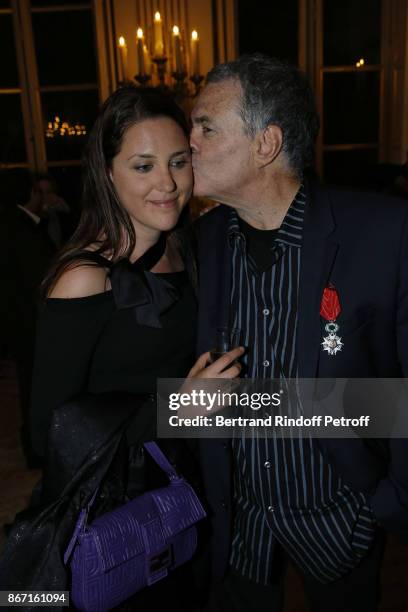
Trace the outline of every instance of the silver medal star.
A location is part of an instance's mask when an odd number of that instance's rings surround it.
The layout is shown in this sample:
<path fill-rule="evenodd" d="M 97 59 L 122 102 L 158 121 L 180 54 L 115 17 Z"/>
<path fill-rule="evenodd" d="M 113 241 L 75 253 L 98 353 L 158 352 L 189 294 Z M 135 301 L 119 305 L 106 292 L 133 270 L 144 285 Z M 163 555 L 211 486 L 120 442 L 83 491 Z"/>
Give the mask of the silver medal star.
<path fill-rule="evenodd" d="M 329 355 L 334 355 L 341 350 L 344 344 L 341 340 L 341 338 L 334 333 L 332 331 L 329 335 L 323 338 L 322 346 L 324 351 L 327 351 Z"/>

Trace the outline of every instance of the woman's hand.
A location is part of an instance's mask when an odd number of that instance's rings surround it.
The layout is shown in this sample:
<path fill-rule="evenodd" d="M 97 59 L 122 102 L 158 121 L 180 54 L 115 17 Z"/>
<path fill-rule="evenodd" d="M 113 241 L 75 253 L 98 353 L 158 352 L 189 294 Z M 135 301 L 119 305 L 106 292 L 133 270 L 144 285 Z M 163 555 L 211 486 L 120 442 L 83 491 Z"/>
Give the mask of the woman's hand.
<path fill-rule="evenodd" d="M 187 378 L 212 379 L 218 378 L 231 379 L 238 377 L 241 371 L 242 367 L 240 363 L 237 360 L 244 354 L 245 350 L 243 347 L 237 347 L 226 353 L 216 360 L 212 362 L 211 359 L 210 352 L 206 352 L 200 356 L 190 371 Z"/>
<path fill-rule="evenodd" d="M 228 380 L 236 379 L 240 374 L 242 367 L 238 360 L 243 355 L 246 350 L 242 347 L 237 347 L 226 353 L 216 360 L 212 362 L 210 352 L 202 354 L 191 369 L 178 393 L 189 394 L 200 389 L 200 379 L 224 379 Z M 189 405 L 181 407 L 178 411 L 179 416 L 188 418 L 196 416 L 206 410 L 210 410 L 214 413 L 226 407 L 226 403 L 210 407 L 206 407 L 205 403 L 200 403 L 199 412 L 196 406 Z M 212 390 L 213 386 L 207 383 L 204 386 L 207 391 Z M 226 384 L 230 385 L 233 383 L 224 383 L 224 389 Z M 217 387 L 220 384 L 216 383 Z"/>

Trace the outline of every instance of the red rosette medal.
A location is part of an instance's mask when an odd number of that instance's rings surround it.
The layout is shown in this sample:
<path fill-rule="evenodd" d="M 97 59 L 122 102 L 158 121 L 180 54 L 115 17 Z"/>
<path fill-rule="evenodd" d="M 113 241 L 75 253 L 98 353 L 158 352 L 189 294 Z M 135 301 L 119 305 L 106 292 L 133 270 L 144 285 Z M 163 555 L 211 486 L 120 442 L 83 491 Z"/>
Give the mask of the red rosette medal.
<path fill-rule="evenodd" d="M 324 289 L 320 309 L 320 314 L 322 318 L 326 320 L 325 330 L 329 336 L 323 337 L 323 342 L 321 343 L 323 351 L 327 351 L 329 355 L 335 355 L 343 348 L 343 343 L 337 333 L 339 329 L 339 326 L 336 321 L 341 311 L 341 307 L 336 289 L 331 285 Z"/>

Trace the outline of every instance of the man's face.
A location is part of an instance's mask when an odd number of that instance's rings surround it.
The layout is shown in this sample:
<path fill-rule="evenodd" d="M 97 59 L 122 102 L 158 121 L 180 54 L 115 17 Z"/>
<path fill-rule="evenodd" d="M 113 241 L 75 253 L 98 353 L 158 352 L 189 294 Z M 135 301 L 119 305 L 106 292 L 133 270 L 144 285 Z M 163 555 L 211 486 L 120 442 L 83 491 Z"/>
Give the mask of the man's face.
<path fill-rule="evenodd" d="M 39 203 L 39 207 L 41 212 L 45 212 L 55 204 L 59 199 L 58 195 L 56 194 L 55 189 L 51 182 L 46 179 L 40 179 L 36 184 L 34 190 L 34 196 Z"/>
<path fill-rule="evenodd" d="M 251 141 L 244 131 L 244 125 L 239 113 L 239 108 L 241 96 L 241 85 L 232 78 L 224 81 L 207 85 L 201 93 L 192 113 L 192 131 L 190 140 L 195 183 L 194 188 L 194 195 L 205 196 L 221 202 L 234 204 L 236 198 L 242 190 L 242 186 L 247 183 L 252 169 Z"/>

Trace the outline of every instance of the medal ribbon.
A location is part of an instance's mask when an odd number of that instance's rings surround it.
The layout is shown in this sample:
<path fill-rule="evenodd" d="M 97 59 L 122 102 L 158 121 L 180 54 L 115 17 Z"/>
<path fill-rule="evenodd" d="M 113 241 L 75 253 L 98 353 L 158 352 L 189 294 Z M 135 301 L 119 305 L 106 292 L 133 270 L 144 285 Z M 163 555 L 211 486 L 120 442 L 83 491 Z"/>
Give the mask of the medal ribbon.
<path fill-rule="evenodd" d="M 320 313 L 321 317 L 328 321 L 335 321 L 341 312 L 341 308 L 337 292 L 333 286 L 325 287 L 323 294 L 320 309 Z"/>

